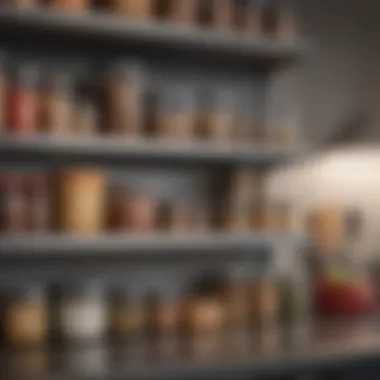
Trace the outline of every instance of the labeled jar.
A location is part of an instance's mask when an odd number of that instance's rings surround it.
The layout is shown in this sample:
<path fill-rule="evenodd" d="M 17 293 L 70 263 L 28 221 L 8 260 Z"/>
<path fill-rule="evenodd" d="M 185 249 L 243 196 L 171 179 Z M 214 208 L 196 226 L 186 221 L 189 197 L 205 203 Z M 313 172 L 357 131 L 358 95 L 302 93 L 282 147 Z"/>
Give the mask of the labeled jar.
<path fill-rule="evenodd" d="M 223 89 L 219 89 L 207 94 L 204 94 L 204 99 L 201 106 L 201 111 L 198 127 L 199 134 L 201 137 L 209 139 L 215 142 L 220 142 L 224 143 L 233 141 L 234 113 L 234 108 L 235 102 L 234 95 L 229 90 Z"/>
<path fill-rule="evenodd" d="M 152 8 L 153 0 L 111 0 L 110 2 L 112 10 L 116 13 L 121 16 L 126 16 L 135 19 L 142 20 L 146 20 L 151 18 L 153 10 Z"/>
<path fill-rule="evenodd" d="M 28 212 L 28 230 L 37 233 L 44 233 L 50 230 L 51 224 L 51 216 L 52 212 L 51 207 L 51 202 L 48 185 L 48 180 L 46 174 L 42 173 L 32 173 L 26 179 L 26 186 L 27 184 L 26 192 Z"/>
<path fill-rule="evenodd" d="M 67 12 L 76 13 L 82 12 L 88 10 L 89 6 L 89 0 L 52 0 L 51 4 L 53 8 L 58 10 Z"/>
<path fill-rule="evenodd" d="M 38 103 L 38 95 L 36 87 L 38 82 L 38 73 L 33 67 L 27 66 L 22 66 L 17 69 L 13 77 L 13 80 L 9 90 L 8 117 L 8 125 L 10 133 L 18 135 L 30 135 L 35 133 L 37 129 Z"/>
<path fill-rule="evenodd" d="M 21 233 L 27 231 L 27 224 L 28 214 L 27 205 L 28 203 L 25 195 L 23 183 L 23 174 L 16 172 L 6 172 L 1 177 L 1 225 L 3 233 Z"/>
<path fill-rule="evenodd" d="M 118 340 L 124 338 L 141 334 L 146 326 L 142 295 L 132 286 L 123 285 L 113 289 L 111 293 L 109 314 L 110 328 L 110 332 L 112 337 Z"/>
<path fill-rule="evenodd" d="M 176 22 L 182 24 L 191 24 L 195 22 L 198 2 L 197 0 L 170 0 L 168 6 L 168 17 L 171 21 Z"/>
<path fill-rule="evenodd" d="M 62 232 L 73 234 L 97 234 L 103 231 L 105 216 L 105 201 L 106 179 L 102 171 L 94 169 L 78 168 L 79 169 L 66 170 L 61 172 L 58 177 L 58 223 Z"/>
<path fill-rule="evenodd" d="M 105 300 L 103 287 L 98 282 L 92 282 L 85 284 L 76 284 L 67 286 L 59 307 L 59 318 L 60 334 L 64 341 L 75 343 L 88 343 L 99 342 L 104 338 L 107 331 L 107 310 Z"/>
<path fill-rule="evenodd" d="M 73 122 L 73 89 L 71 80 L 69 76 L 64 74 L 56 74 L 48 78 L 43 84 L 42 90 L 40 94 L 40 115 L 39 120 L 42 131 L 49 133 L 65 135 L 69 133 L 71 127 Z"/>
<path fill-rule="evenodd" d="M 140 63 L 122 63 L 113 65 L 110 69 L 107 78 L 106 90 L 107 112 L 107 125 L 109 126 L 111 134 L 128 137 L 138 137 L 142 132 L 144 121 L 144 101 L 145 73 Z"/>
<path fill-rule="evenodd" d="M 41 345 L 46 341 L 48 330 L 47 310 L 45 298 L 43 291 L 39 286 L 32 285 L 24 288 L 15 289 L 11 292 L 11 296 L 6 308 L 4 316 L 4 331 L 6 339 L 11 345 L 18 346 L 30 346 Z"/>

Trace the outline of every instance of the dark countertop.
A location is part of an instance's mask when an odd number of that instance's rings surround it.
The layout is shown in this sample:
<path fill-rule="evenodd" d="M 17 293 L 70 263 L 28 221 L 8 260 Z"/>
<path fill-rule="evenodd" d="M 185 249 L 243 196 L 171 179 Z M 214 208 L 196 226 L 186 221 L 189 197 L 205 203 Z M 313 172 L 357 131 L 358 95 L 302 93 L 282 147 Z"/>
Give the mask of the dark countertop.
<path fill-rule="evenodd" d="M 363 361 L 380 358 L 380 322 L 373 321 L 341 321 L 319 324 L 311 328 L 301 327 L 283 330 L 268 328 L 260 334 L 254 334 L 244 331 L 214 335 L 177 339 L 166 337 L 159 340 L 134 340 L 124 344 L 115 344 L 93 345 L 80 348 L 41 349 L 21 352 L 3 350 L 1 358 L 1 373 L 7 374 L 9 379 L 69 380 L 90 379 L 161 379 L 230 378 L 236 379 L 254 376 L 295 374 L 307 370 L 334 368 L 361 363 Z"/>

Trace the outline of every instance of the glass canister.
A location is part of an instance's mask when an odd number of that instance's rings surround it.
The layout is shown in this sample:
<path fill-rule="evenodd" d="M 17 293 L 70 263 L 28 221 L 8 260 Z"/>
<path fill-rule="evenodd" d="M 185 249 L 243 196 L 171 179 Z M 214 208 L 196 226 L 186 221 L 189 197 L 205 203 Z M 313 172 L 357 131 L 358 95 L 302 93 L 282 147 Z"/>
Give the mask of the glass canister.
<path fill-rule="evenodd" d="M 69 75 L 63 73 L 59 73 L 48 76 L 46 81 L 42 82 L 42 90 L 40 94 L 40 126 L 43 132 L 58 134 L 67 134 L 71 128 L 73 112 L 73 87 L 71 79 Z"/>
<path fill-rule="evenodd" d="M 128 137 L 136 137 L 140 135 L 143 127 L 144 109 L 145 79 L 146 77 L 145 71 L 140 63 L 124 62 L 126 63 L 116 63 L 111 66 L 108 73 L 106 88 L 107 116 L 107 124 L 112 134 Z"/>
<path fill-rule="evenodd" d="M 19 135 L 27 135 L 34 134 L 37 129 L 38 103 L 37 82 L 38 84 L 38 71 L 32 66 L 25 65 L 16 69 L 9 91 L 8 118 L 8 126 L 11 133 Z"/>
<path fill-rule="evenodd" d="M 112 10 L 116 13 L 122 16 L 126 16 L 135 19 L 142 20 L 146 20 L 152 17 L 153 10 L 152 8 L 153 4 L 153 0 L 111 0 L 110 2 Z"/>
<path fill-rule="evenodd" d="M 41 345 L 45 343 L 47 337 L 48 329 L 47 310 L 45 296 L 41 287 L 37 285 L 28 285 L 30 286 L 16 288 L 11 291 L 11 295 L 4 314 L 4 331 L 6 339 L 11 345 L 18 346 L 32 346 Z"/>
<path fill-rule="evenodd" d="M 59 308 L 59 318 L 60 334 L 64 341 L 75 343 L 88 343 L 99 342 L 105 337 L 107 330 L 107 311 L 104 292 L 104 289 L 101 283 L 92 281 L 88 283 L 81 283 L 73 284 L 65 287 L 65 291 L 62 297 Z"/>
<path fill-rule="evenodd" d="M 74 13 L 77 13 L 85 11 L 89 8 L 89 0 L 53 0 L 51 4 L 53 8 L 62 11 Z"/>

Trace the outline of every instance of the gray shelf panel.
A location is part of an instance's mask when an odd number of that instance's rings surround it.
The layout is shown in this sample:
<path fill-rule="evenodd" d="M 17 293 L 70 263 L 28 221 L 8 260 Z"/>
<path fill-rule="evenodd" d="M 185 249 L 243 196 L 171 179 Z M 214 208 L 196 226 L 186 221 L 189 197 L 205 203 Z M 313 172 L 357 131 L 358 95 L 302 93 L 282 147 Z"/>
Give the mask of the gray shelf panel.
<path fill-rule="evenodd" d="M 29 235 L 4 235 L 0 237 L 0 258 L 12 257 L 28 255 L 30 258 L 53 254 L 57 256 L 64 257 L 68 254 L 75 252 L 75 257 L 80 257 L 81 252 L 86 255 L 106 257 L 112 254 L 127 255 L 131 253 L 140 255 L 164 252 L 171 255 L 180 257 L 184 254 L 195 254 L 202 251 L 202 255 L 218 256 L 218 253 L 226 252 L 230 255 L 234 255 L 239 251 L 251 251 L 258 248 L 271 248 L 275 245 L 295 241 L 301 241 L 300 237 L 288 235 L 275 235 L 253 234 L 249 235 L 209 234 L 203 234 L 178 235 L 156 234 L 144 236 L 132 235 L 115 235 L 93 236 L 48 235 L 44 236 Z"/>
<path fill-rule="evenodd" d="M 81 139 L 37 137 L 25 138 L 20 138 L 0 136 L 0 162 L 5 162 L 8 158 L 12 161 L 27 161 L 41 159 L 75 160 L 86 161 L 108 161 L 126 163 L 132 163 L 140 161 L 144 161 L 150 164 L 172 164 L 176 163 L 205 164 L 219 164 L 272 165 L 294 158 L 300 153 L 301 149 L 282 148 L 274 145 L 264 144 L 252 144 L 236 143 L 223 145 L 214 144 L 207 142 L 183 142 L 172 140 L 126 140 L 111 138 L 89 138 Z"/>
<path fill-rule="evenodd" d="M 275 41 L 263 38 L 254 38 L 238 32 L 208 30 L 193 26 L 181 26 L 160 22 L 144 22 L 125 19 L 110 15 L 96 13 L 75 15 L 60 13 L 55 11 L 40 9 L 17 9 L 10 7 L 1 7 L 0 12 L 0 26 L 12 26 L 16 31 L 18 26 L 29 30 L 33 29 L 46 30 L 57 33 L 67 33 L 77 37 L 81 36 L 94 38 L 101 37 L 110 40 L 117 40 L 148 45 L 154 48 L 158 46 L 171 48 L 178 47 L 182 50 L 218 53 L 225 55 L 234 56 L 238 59 L 253 60 L 264 60 L 268 62 L 280 63 L 302 57 L 307 50 L 304 40 L 280 41 Z"/>

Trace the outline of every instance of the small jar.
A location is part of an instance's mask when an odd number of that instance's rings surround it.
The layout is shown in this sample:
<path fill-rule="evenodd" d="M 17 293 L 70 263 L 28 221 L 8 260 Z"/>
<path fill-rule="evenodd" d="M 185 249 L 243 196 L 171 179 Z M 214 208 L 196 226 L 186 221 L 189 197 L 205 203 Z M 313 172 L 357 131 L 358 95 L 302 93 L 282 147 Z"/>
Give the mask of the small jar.
<path fill-rule="evenodd" d="M 136 288 L 134 288 L 132 283 L 129 287 L 127 285 L 119 286 L 111 292 L 110 317 L 110 331 L 112 337 L 118 340 L 142 334 L 146 324 L 144 309 L 142 302 L 142 294 L 140 294 Z"/>
<path fill-rule="evenodd" d="M 255 143 L 259 141 L 261 137 L 261 133 L 259 124 L 257 104 L 256 100 L 256 95 L 251 92 L 244 91 L 239 98 L 237 106 L 235 110 L 235 114 L 234 121 L 235 126 L 234 135 L 236 140 L 245 144 L 248 143 Z"/>
<path fill-rule="evenodd" d="M 129 17 L 133 19 L 144 20 L 150 19 L 153 11 L 152 6 L 152 0 L 111 0 L 110 2 L 112 10 L 117 14 L 121 16 L 125 16 Z"/>
<path fill-rule="evenodd" d="M 28 230 L 37 233 L 44 233 L 50 230 L 51 222 L 51 201 L 48 186 L 47 176 L 43 173 L 32 173 L 26 180 L 26 184 L 27 186 L 26 191 L 28 203 Z"/>
<path fill-rule="evenodd" d="M 277 0 L 261 0 L 261 27 L 262 33 L 265 37 L 276 38 L 278 37 L 279 15 L 279 9 Z"/>
<path fill-rule="evenodd" d="M 38 103 L 38 99 L 36 87 L 38 80 L 38 75 L 36 70 L 29 66 L 24 66 L 17 69 L 9 92 L 8 117 L 8 126 L 11 133 L 18 135 L 30 135 L 35 133 L 37 129 Z"/>
<path fill-rule="evenodd" d="M 105 202 L 106 180 L 105 176 L 103 172 L 95 169 L 78 168 L 76 169 L 62 171 L 59 175 L 58 180 L 58 208 L 59 226 L 63 232 L 74 234 L 83 234 L 88 235 L 102 233 L 105 219 Z"/>
<path fill-rule="evenodd" d="M 129 210 L 131 201 L 132 194 L 124 184 L 113 184 L 110 190 L 109 200 L 108 205 L 108 214 L 109 226 L 112 231 L 127 231 L 130 227 L 130 214 Z"/>
<path fill-rule="evenodd" d="M 135 233 L 150 233 L 154 230 L 156 226 L 157 214 L 157 205 L 156 201 L 148 197 L 141 195 L 133 195 L 130 199 L 128 210 L 130 223 L 130 230 Z"/>
<path fill-rule="evenodd" d="M 59 309 L 59 316 L 60 334 L 64 341 L 75 343 L 89 343 L 100 342 L 105 336 L 107 329 L 107 311 L 102 286 L 96 282 L 92 282 L 87 284 L 78 284 L 67 287 L 65 293 L 62 298 Z"/>
<path fill-rule="evenodd" d="M 227 232 L 232 233 L 240 234 L 245 233 L 250 233 L 252 226 L 251 218 L 251 214 L 249 204 L 242 204 L 231 204 L 228 214 L 227 213 L 226 228 Z"/>
<path fill-rule="evenodd" d="M 199 2 L 199 21 L 201 25 L 209 26 L 214 28 L 221 29 L 230 29 L 232 25 L 233 21 L 233 1 L 229 0 L 203 0 Z"/>
<path fill-rule="evenodd" d="M 266 231 L 283 231 L 288 230 L 291 226 L 291 220 L 290 209 L 289 205 L 285 202 L 279 202 L 265 201 L 262 205 L 262 228 Z"/>
<path fill-rule="evenodd" d="M 164 202 L 160 205 L 158 215 L 159 221 L 159 228 L 172 233 L 181 233 L 186 232 L 190 229 L 191 225 L 190 211 L 186 205 L 175 203 Z"/>
<path fill-rule="evenodd" d="M 52 0 L 52 7 L 57 10 L 62 11 L 73 13 L 79 13 L 85 11 L 89 8 L 89 0 Z"/>
<path fill-rule="evenodd" d="M 1 221 L 2 231 L 5 233 L 21 233 L 26 231 L 27 227 L 28 212 L 27 207 L 28 202 L 25 196 L 23 182 L 23 177 L 21 173 L 13 172 L 2 174 L 1 181 Z"/>
<path fill-rule="evenodd" d="M 42 289 L 38 286 L 33 285 L 26 288 L 19 288 L 14 290 L 5 310 L 4 321 L 4 331 L 6 339 L 11 345 L 18 346 L 33 346 L 42 345 L 46 341 L 48 329 L 47 311 L 45 297 Z"/>
<path fill-rule="evenodd" d="M 235 100 L 233 94 L 229 91 L 225 89 L 218 89 L 204 98 L 205 102 L 202 106 L 198 128 L 200 136 L 211 140 L 215 142 L 219 142 L 224 143 L 233 141 L 234 113 L 234 102 Z"/>
<path fill-rule="evenodd" d="M 76 101 L 74 113 L 74 121 L 72 131 L 76 134 L 84 136 L 92 136 L 96 134 L 97 129 L 99 121 L 98 114 L 96 107 L 93 101 L 89 99 L 82 97 L 77 97 Z"/>
<path fill-rule="evenodd" d="M 191 24 L 195 22 L 197 8 L 197 0 L 170 0 L 168 7 L 169 19 L 174 22 L 182 24 Z"/>
<path fill-rule="evenodd" d="M 70 78 L 64 74 L 52 75 L 44 84 L 40 96 L 40 120 L 39 120 L 42 131 L 55 134 L 68 134 L 73 121 L 72 117 L 73 115 L 73 90 Z"/>
<path fill-rule="evenodd" d="M 138 137 L 142 132 L 144 120 L 144 111 L 143 104 L 145 80 L 145 74 L 141 64 L 135 63 L 123 63 L 113 65 L 109 71 L 106 87 L 107 117 L 107 124 L 110 129 L 110 133 L 115 135 L 127 137 Z"/>

